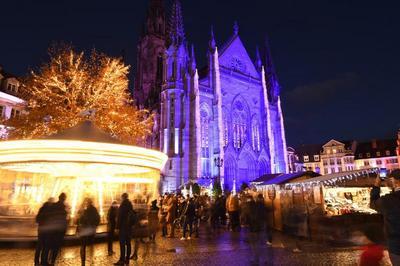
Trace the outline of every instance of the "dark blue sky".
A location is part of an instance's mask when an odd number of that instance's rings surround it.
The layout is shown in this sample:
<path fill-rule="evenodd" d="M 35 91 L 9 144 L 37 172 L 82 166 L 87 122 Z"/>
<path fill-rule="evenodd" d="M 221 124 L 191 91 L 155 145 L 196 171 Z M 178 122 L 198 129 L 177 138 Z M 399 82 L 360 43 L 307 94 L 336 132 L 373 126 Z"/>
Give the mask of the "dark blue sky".
<path fill-rule="evenodd" d="M 393 138 L 399 126 L 397 103 L 400 98 L 400 20 L 398 15 L 399 5 L 392 1 L 318 0 L 295 1 L 291 0 L 249 0 L 245 1 L 233 0 L 225 1 L 217 0 L 182 0 L 187 39 L 195 44 L 198 62 L 204 63 L 210 27 L 213 23 L 217 42 L 221 46 L 232 33 L 233 20 L 239 22 L 241 37 L 252 57 L 256 44 L 263 46 L 264 36 L 268 34 L 274 61 L 282 88 L 282 98 L 288 144 L 295 145 L 302 143 L 319 143 L 333 138 L 346 139 Z M 96 0 L 14 0 L 1 2 L 0 25 L 0 64 L 8 71 L 22 76 L 31 68 L 35 68 L 47 59 L 47 49 L 52 42 L 61 41 L 73 44 L 77 49 L 88 50 L 93 48 L 111 55 L 121 55 L 121 51 L 125 50 L 126 60 L 134 68 L 137 39 L 145 13 L 148 0 L 120 0 L 114 1 Z"/>

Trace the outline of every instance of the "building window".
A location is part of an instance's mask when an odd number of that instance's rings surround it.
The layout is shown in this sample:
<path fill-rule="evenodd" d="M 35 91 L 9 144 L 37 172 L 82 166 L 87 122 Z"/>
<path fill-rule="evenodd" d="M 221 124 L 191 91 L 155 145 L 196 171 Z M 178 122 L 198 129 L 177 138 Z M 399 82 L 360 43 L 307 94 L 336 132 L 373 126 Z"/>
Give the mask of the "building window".
<path fill-rule="evenodd" d="M 368 160 L 365 160 L 364 162 L 364 166 L 369 166 L 370 165 Z"/>
<path fill-rule="evenodd" d="M 319 161 L 320 159 L 319 155 L 314 155 L 314 161 Z"/>
<path fill-rule="evenodd" d="M 390 151 L 388 150 L 386 150 L 386 156 L 390 156 Z"/>
<path fill-rule="evenodd" d="M 362 158 L 362 153 L 359 153 L 358 156 L 360 158 Z"/>
<path fill-rule="evenodd" d="M 367 158 L 370 158 L 371 156 L 371 154 L 369 152 L 366 154 Z"/>
<path fill-rule="evenodd" d="M 328 174 L 328 168 L 324 168 L 324 174 Z"/>
<path fill-rule="evenodd" d="M 335 160 L 334 159 L 330 159 L 330 165 L 335 165 Z"/>
<path fill-rule="evenodd" d="M 332 150 L 334 155 L 335 154 L 337 153 L 337 150 L 335 149 Z"/>
<path fill-rule="evenodd" d="M 310 156 L 306 155 L 303 157 L 304 161 L 305 162 L 309 162 L 309 157 Z"/>
<path fill-rule="evenodd" d="M 377 158 L 378 157 L 382 156 L 381 155 L 381 154 L 378 150 L 376 153 Z"/>
<path fill-rule="evenodd" d="M 382 163 L 382 161 L 380 160 L 376 160 L 376 164 L 379 165 L 383 164 Z"/>
<path fill-rule="evenodd" d="M 260 151 L 260 139 L 259 126 L 257 122 L 258 121 L 253 120 L 252 127 L 252 142 L 253 150 L 258 151 Z"/>
<path fill-rule="evenodd" d="M 206 111 L 201 111 L 201 142 L 202 158 L 209 158 L 209 120 L 208 115 Z"/>
<path fill-rule="evenodd" d="M 342 164 L 341 158 L 340 160 L 338 157 L 337 162 L 337 164 L 340 165 Z"/>
<path fill-rule="evenodd" d="M 224 120 L 224 146 L 225 148 L 228 144 L 228 122 L 225 118 Z"/>
<path fill-rule="evenodd" d="M 326 159 L 323 160 L 323 164 L 324 166 L 328 165 L 328 163 Z"/>
<path fill-rule="evenodd" d="M 331 173 L 335 173 L 335 168 L 331 168 Z"/>
<path fill-rule="evenodd" d="M 4 113 L 5 107 L 0 105 L 0 116 L 3 117 L 4 115 Z"/>

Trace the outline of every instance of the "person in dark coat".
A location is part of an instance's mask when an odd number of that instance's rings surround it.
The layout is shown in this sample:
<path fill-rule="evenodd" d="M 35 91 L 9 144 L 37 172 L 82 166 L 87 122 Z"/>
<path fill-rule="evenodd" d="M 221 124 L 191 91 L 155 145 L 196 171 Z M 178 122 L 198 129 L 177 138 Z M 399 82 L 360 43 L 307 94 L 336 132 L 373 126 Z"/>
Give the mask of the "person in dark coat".
<path fill-rule="evenodd" d="M 115 265 L 122 265 L 129 264 L 129 260 L 131 252 L 132 224 L 131 218 L 133 214 L 133 207 L 130 201 L 127 193 L 123 193 L 121 197 L 121 202 L 120 206 L 118 210 L 117 223 L 117 229 L 119 229 L 120 254 L 119 261 L 113 264 Z"/>
<path fill-rule="evenodd" d="M 248 205 L 249 211 L 246 218 L 249 226 L 249 243 L 252 251 L 253 259 L 250 263 L 258 265 L 261 253 L 261 249 L 264 245 L 264 234 L 266 226 L 267 215 L 267 211 L 264 200 L 262 194 L 259 194 L 255 200 L 251 197 L 249 197 Z"/>
<path fill-rule="evenodd" d="M 54 203 L 54 198 L 49 198 L 47 202 L 45 202 L 41 208 L 40 208 L 36 217 L 36 222 L 38 225 L 38 239 L 35 252 L 34 262 L 35 266 L 42 265 L 48 265 L 50 246 L 51 248 L 49 234 L 51 229 L 50 226 L 50 222 L 51 208 Z"/>
<path fill-rule="evenodd" d="M 110 256 L 114 253 L 113 250 L 113 245 L 114 235 L 116 227 L 116 223 L 118 211 L 118 205 L 116 201 L 113 201 L 107 213 L 107 239 L 108 255 Z"/>
<path fill-rule="evenodd" d="M 61 248 L 67 228 L 68 223 L 67 218 L 67 212 L 65 202 L 67 197 L 65 193 L 61 193 L 59 196 L 59 200 L 51 206 L 51 212 L 50 216 L 51 226 L 51 231 L 50 235 L 51 241 L 51 254 L 50 265 L 54 265 Z"/>
<path fill-rule="evenodd" d="M 400 266 L 400 170 L 396 169 L 389 174 L 389 178 L 388 183 L 393 187 L 393 192 L 384 196 L 380 197 L 380 192 L 381 180 L 379 176 L 376 178 L 375 183 L 371 191 L 370 200 L 370 207 L 374 209 L 378 212 L 383 215 L 384 221 L 384 230 L 386 235 L 389 255 L 391 261 L 394 266 Z"/>
<path fill-rule="evenodd" d="M 77 223 L 77 229 L 79 236 L 81 244 L 80 251 L 81 261 L 81 265 L 84 266 L 86 259 L 86 247 L 89 246 L 92 254 L 91 258 L 93 259 L 93 244 L 96 232 L 96 229 L 100 222 L 100 216 L 97 210 L 93 205 L 91 198 L 86 198 L 83 203 L 83 207 L 80 211 Z"/>
<path fill-rule="evenodd" d="M 193 232 L 193 224 L 195 220 L 196 214 L 196 207 L 193 198 L 188 197 L 185 202 L 184 204 L 184 208 L 182 214 L 183 220 L 184 218 L 183 227 L 183 235 L 181 239 L 182 240 L 186 240 L 186 237 L 188 226 L 189 228 L 189 237 L 188 235 L 187 239 L 190 240 Z"/>
<path fill-rule="evenodd" d="M 156 234 L 158 230 L 159 226 L 158 225 L 158 217 L 159 209 L 160 209 L 157 205 L 157 200 L 153 200 L 151 203 L 151 206 L 149 212 L 149 218 L 148 216 L 150 235 L 150 241 L 155 242 Z"/>

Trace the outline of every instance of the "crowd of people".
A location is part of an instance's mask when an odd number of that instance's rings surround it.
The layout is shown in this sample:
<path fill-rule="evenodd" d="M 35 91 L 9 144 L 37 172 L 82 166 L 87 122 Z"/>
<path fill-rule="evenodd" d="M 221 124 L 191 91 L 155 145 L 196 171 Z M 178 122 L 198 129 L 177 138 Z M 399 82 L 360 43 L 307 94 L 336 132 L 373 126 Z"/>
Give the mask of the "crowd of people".
<path fill-rule="evenodd" d="M 127 193 L 123 193 L 119 202 L 113 201 L 108 210 L 106 218 L 107 226 L 107 242 L 108 255 L 114 255 L 113 243 L 117 234 L 120 248 L 119 259 L 114 265 L 128 265 L 130 260 L 137 260 L 139 247 L 144 238 L 148 238 L 150 242 L 155 242 L 156 234 L 160 229 L 162 237 L 171 238 L 177 237 L 181 240 L 189 240 L 199 237 L 201 223 L 205 226 L 207 232 L 213 234 L 224 229 L 232 231 L 240 231 L 242 225 L 247 225 L 252 235 L 250 242 L 255 243 L 259 240 L 257 231 L 271 228 L 266 223 L 267 210 L 264 205 L 264 200 L 261 195 L 255 197 L 248 194 L 236 195 L 230 194 L 211 197 L 206 193 L 202 195 L 187 195 L 166 193 L 157 200 L 152 201 L 148 212 L 144 215 L 134 208 Z M 100 223 L 101 218 L 97 209 L 90 198 L 85 198 L 74 218 L 69 216 L 66 201 L 67 197 L 66 193 L 61 193 L 57 202 L 52 198 L 43 204 L 35 218 L 38 225 L 38 242 L 34 258 L 35 265 L 54 265 L 64 240 L 68 225 L 72 222 L 76 225 L 76 234 L 79 238 L 80 246 L 81 266 L 86 264 L 86 251 L 88 247 L 90 254 L 89 258 L 93 258 L 93 245 L 96 233 L 96 229 Z M 271 235 L 269 231 L 267 244 L 271 244 Z M 132 242 L 135 244 L 132 253 Z M 252 245 L 256 254 L 256 246 Z"/>
<path fill-rule="evenodd" d="M 200 237 L 200 224 L 207 230 L 201 230 L 212 236 L 217 234 L 220 230 L 240 231 L 244 226 L 247 230 L 248 242 L 252 252 L 252 262 L 258 265 L 263 247 L 272 245 L 272 229 L 268 222 L 269 211 L 265 204 L 263 195 L 253 191 L 248 191 L 238 194 L 229 194 L 211 197 L 206 194 L 202 195 L 189 195 L 166 193 L 157 200 L 152 201 L 149 209 L 144 212 L 135 209 L 127 193 L 123 193 L 119 202 L 115 201 L 110 205 L 107 214 L 107 228 L 108 252 L 110 256 L 114 254 L 113 247 L 114 240 L 117 234 L 120 248 L 119 259 L 114 265 L 128 265 L 130 260 L 137 260 L 140 243 L 147 237 L 150 243 L 155 241 L 157 232 L 161 230 L 161 236 L 167 238 L 178 238 L 182 241 Z M 67 228 L 70 222 L 66 204 L 67 194 L 60 193 L 57 203 L 52 197 L 39 209 L 36 219 L 38 226 L 38 241 L 34 259 L 35 265 L 54 265 L 63 243 Z M 395 266 L 400 265 L 399 213 L 400 203 L 400 171 L 395 171 L 389 181 L 393 189 L 393 193 L 380 197 L 380 189 L 381 181 L 378 176 L 371 192 L 371 207 L 383 215 L 390 259 Z M 82 265 L 86 264 L 86 250 L 88 246 L 92 254 L 97 227 L 100 223 L 101 218 L 98 211 L 90 198 L 85 198 L 74 220 L 81 246 L 80 251 Z M 376 265 L 369 262 L 375 261 L 377 266 L 382 259 L 384 247 L 376 244 L 376 231 L 370 229 L 364 231 L 367 241 L 366 248 L 360 259 L 361 265 Z M 299 251 L 297 241 L 295 251 Z M 134 248 L 132 253 L 132 240 L 134 244 Z"/>

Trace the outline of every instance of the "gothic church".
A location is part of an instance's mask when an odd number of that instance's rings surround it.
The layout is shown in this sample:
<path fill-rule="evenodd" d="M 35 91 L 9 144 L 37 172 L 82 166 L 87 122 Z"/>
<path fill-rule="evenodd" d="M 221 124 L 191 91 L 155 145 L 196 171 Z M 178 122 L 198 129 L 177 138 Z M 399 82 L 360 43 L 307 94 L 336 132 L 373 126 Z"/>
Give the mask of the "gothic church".
<path fill-rule="evenodd" d="M 236 189 L 244 182 L 249 182 L 264 174 L 287 172 L 286 140 L 280 98 L 280 89 L 268 47 L 263 58 L 257 48 L 255 61 L 250 58 L 239 36 L 239 27 L 235 23 L 232 37 L 223 45 L 218 48 L 212 30 L 210 35 L 206 67 L 198 69 L 193 45 L 189 46 L 185 35 L 181 4 L 179 0 L 174 0 L 168 16 L 165 11 L 164 0 L 150 0 L 147 16 L 138 45 L 137 64 L 134 93 L 138 105 L 151 110 L 155 113 L 156 121 L 153 135 L 147 145 L 153 148 L 159 149 L 170 157 L 163 173 L 163 191 L 173 191 L 190 181 L 197 182 L 206 186 L 217 179 L 223 188 L 229 190 Z"/>

